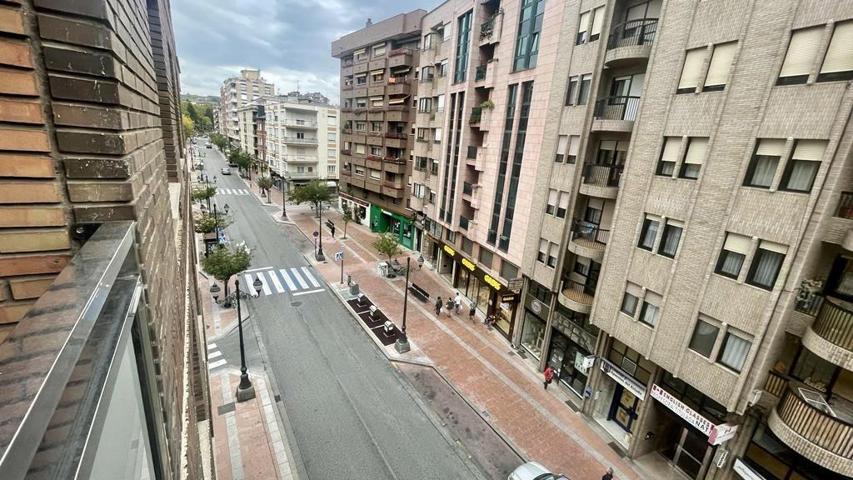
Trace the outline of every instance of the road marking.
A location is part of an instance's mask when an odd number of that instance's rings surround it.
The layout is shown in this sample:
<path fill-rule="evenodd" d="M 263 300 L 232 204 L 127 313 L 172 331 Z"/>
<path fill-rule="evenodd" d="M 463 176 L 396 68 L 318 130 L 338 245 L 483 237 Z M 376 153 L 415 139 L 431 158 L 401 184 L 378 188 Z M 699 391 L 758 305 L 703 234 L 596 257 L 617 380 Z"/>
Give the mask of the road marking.
<path fill-rule="evenodd" d="M 309 288 L 309 286 L 302 278 L 299 274 L 297 268 L 291 268 L 290 271 L 293 276 L 301 286 L 304 289 Z"/>
<path fill-rule="evenodd" d="M 217 348 L 217 347 L 216 343 L 211 343 L 207 345 L 207 349 L 209 350 Z"/>
<path fill-rule="evenodd" d="M 272 267 L 261 267 L 253 269 L 245 270 L 244 269 L 244 273 L 255 272 L 259 271 L 270 270 L 274 268 Z"/>
<path fill-rule="evenodd" d="M 321 288 L 321 289 L 297 292 L 298 293 L 293 293 L 293 296 L 297 296 L 311 294 L 316 293 L 323 292 L 326 290 Z"/>
<path fill-rule="evenodd" d="M 265 276 L 260 273 L 256 276 L 261 280 L 264 295 L 271 295 L 272 291 L 267 281 Z"/>
<path fill-rule="evenodd" d="M 292 291 L 297 289 L 294 283 L 288 275 L 285 269 L 281 269 L 279 270 L 282 276 L 290 290 Z"/>
<path fill-rule="evenodd" d="M 308 279 L 314 286 L 315 287 L 321 287 L 321 286 L 311 274 L 308 267 L 303 266 L 302 269 L 303 272 Z"/>
<path fill-rule="evenodd" d="M 253 281 L 254 283 L 253 277 L 252 275 L 247 273 L 244 276 L 246 284 L 246 289 L 242 290 L 245 292 L 254 297 L 256 296 L 253 286 Z"/>
<path fill-rule="evenodd" d="M 227 364 L 227 360 L 221 359 L 214 362 L 210 363 L 209 364 L 207 369 L 212 370 L 223 365 Z"/>
<path fill-rule="evenodd" d="M 278 294 L 279 293 L 283 293 L 284 289 L 277 276 L 274 271 L 268 271 L 270 272 L 266 272 L 269 276 Z"/>
<path fill-rule="evenodd" d="M 210 353 L 209 352 L 208 359 L 212 359 L 217 358 L 222 356 L 222 354 L 221 352 L 217 350 Z"/>

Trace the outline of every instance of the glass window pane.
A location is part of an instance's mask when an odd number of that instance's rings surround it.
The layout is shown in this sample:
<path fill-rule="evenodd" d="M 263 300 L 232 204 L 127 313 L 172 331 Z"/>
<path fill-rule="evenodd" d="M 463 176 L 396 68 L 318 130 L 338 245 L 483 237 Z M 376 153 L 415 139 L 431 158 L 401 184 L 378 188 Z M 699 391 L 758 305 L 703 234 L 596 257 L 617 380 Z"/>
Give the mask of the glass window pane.
<path fill-rule="evenodd" d="M 652 326 L 653 328 L 656 324 L 658 319 L 659 313 L 659 307 L 644 301 L 640 319 L 642 322 Z"/>
<path fill-rule="evenodd" d="M 772 289 L 774 285 L 785 256 L 784 254 L 759 248 L 753 261 L 747 281 L 749 283 L 767 289 Z"/>
<path fill-rule="evenodd" d="M 657 232 L 659 224 L 658 222 L 647 218 L 644 221 L 640 239 L 639 247 L 650 251 L 653 247 L 657 236 Z"/>
<path fill-rule="evenodd" d="M 771 186 L 779 161 L 779 157 L 756 155 L 753 158 L 747 173 L 745 185 L 757 187 L 768 188 Z"/>
<path fill-rule="evenodd" d="M 658 252 L 666 256 L 672 257 L 676 254 L 682 231 L 682 228 L 677 226 L 668 224 L 664 229 L 662 241 Z"/>
<path fill-rule="evenodd" d="M 741 371 L 747 355 L 751 346 L 751 342 L 728 332 L 725 338 L 718 361 L 720 363 L 738 372 Z"/>
<path fill-rule="evenodd" d="M 792 160 L 787 163 L 786 171 L 781 182 L 780 189 L 784 190 L 802 192 L 810 192 L 820 164 L 819 162 L 802 160 Z"/>
<path fill-rule="evenodd" d="M 689 348 L 709 358 L 711 353 L 719 331 L 718 327 L 702 320 L 699 320 L 696 326 L 690 343 Z"/>
<path fill-rule="evenodd" d="M 633 295 L 629 293 L 625 292 L 622 303 L 621 310 L 624 313 L 632 317 L 634 316 L 638 302 L 638 298 Z"/>

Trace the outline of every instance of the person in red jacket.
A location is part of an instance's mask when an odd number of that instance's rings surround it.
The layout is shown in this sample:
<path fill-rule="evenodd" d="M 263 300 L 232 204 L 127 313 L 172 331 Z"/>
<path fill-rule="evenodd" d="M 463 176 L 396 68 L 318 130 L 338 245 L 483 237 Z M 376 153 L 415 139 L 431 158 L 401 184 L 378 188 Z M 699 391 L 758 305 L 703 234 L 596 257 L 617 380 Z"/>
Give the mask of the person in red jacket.
<path fill-rule="evenodd" d="M 549 385 L 553 380 L 555 374 L 555 370 L 550 366 L 547 366 L 543 372 L 544 376 L 544 387 L 547 391 L 547 389 Z"/>

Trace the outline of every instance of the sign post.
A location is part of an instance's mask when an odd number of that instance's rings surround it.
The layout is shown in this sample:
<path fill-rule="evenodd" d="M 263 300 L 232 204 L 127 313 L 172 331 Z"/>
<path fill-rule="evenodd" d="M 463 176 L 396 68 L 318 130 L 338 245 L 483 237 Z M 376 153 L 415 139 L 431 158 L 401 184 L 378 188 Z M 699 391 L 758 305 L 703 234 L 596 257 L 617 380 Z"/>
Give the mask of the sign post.
<path fill-rule="evenodd" d="M 335 260 L 340 262 L 340 283 L 343 284 L 344 282 L 344 254 L 342 250 L 335 253 Z"/>

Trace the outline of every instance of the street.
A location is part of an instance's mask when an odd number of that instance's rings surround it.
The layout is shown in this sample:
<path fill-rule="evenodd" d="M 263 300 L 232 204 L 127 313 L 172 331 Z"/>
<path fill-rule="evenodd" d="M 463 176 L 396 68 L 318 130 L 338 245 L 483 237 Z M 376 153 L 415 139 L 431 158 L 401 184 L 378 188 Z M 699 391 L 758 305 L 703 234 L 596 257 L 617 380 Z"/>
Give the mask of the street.
<path fill-rule="evenodd" d="M 240 276 L 242 289 L 252 289 L 247 281 L 261 275 L 263 286 L 260 296 L 242 301 L 250 372 L 263 367 L 256 363 L 263 360 L 278 386 L 294 444 L 291 449 L 309 479 L 432 479 L 484 478 L 461 448 L 447 441 L 447 433 L 438 430 L 425 411 L 425 405 L 354 321 L 299 250 L 308 242 L 297 229 L 273 222 L 270 217 L 271 207 L 261 205 L 253 195 L 242 193 L 248 188 L 235 172 L 229 176 L 220 175 L 226 161 L 216 149 L 203 149 L 208 175 L 217 177 L 218 193 L 215 198 L 220 213 L 227 202 L 234 223 L 225 230 L 231 243 L 245 242 L 252 252 L 252 272 Z M 217 342 L 229 364 L 240 365 L 234 331 Z M 263 350 L 259 351 L 255 335 L 260 338 Z"/>

